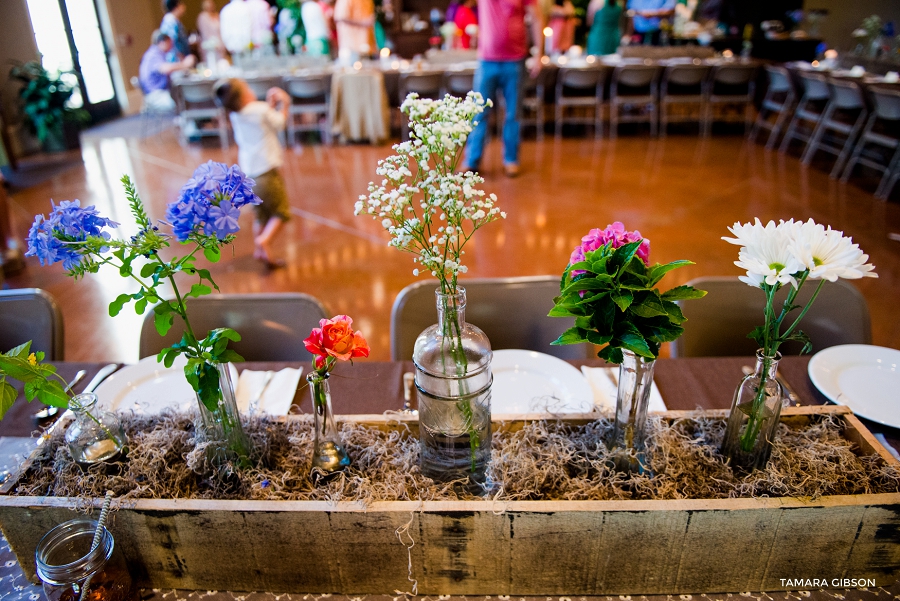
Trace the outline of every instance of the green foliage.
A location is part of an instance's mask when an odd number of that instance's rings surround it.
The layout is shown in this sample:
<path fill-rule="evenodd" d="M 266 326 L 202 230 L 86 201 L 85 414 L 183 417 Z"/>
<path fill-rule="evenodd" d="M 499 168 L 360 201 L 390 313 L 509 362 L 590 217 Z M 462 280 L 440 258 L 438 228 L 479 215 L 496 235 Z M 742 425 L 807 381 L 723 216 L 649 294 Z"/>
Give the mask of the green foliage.
<path fill-rule="evenodd" d="M 642 241 L 638 240 L 614 249 L 609 245 L 587 253 L 584 261 L 568 266 L 560 282 L 561 295 L 553 300 L 555 304 L 549 315 L 553 317 L 575 317 L 575 325 L 560 336 L 552 345 L 590 343 L 603 347 L 597 355 L 610 363 L 621 363 L 623 359 L 622 349 L 626 349 L 648 359 L 656 359 L 662 343 L 674 341 L 683 333 L 684 316 L 675 301 L 702 297 L 707 293 L 689 286 L 679 286 L 663 293 L 654 287 L 668 271 L 694 263 L 685 260 L 675 261 L 664 265 L 658 264 L 648 268 L 636 254 Z M 573 276 L 572 271 L 587 271 Z"/>
<path fill-rule="evenodd" d="M 23 382 L 26 399 L 30 402 L 36 398 L 45 404 L 64 408 L 68 407 L 70 397 L 66 389 L 66 383 L 57 375 L 55 366 L 40 363 L 44 360 L 44 352 L 30 353 L 31 340 L 4 353 L 0 353 L 0 420 L 12 406 L 17 397 L 17 390 L 6 381 L 8 377 Z"/>
<path fill-rule="evenodd" d="M 23 84 L 19 91 L 19 96 L 29 129 L 42 143 L 46 140 L 51 131 L 62 127 L 64 122 L 86 122 L 89 117 L 84 109 L 72 109 L 66 105 L 75 90 L 74 86 L 67 83 L 61 78 L 61 73 L 53 77 L 44 69 L 40 62 L 32 61 L 27 63 L 13 67 L 10 72 L 10 78 L 17 80 Z"/>

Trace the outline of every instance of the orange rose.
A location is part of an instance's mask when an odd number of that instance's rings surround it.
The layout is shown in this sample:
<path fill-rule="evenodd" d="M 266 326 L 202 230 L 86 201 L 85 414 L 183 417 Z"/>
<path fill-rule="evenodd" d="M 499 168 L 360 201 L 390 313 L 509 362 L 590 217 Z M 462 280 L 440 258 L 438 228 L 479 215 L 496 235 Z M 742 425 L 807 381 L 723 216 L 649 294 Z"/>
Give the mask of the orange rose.
<path fill-rule="evenodd" d="M 308 338 L 304 340 L 304 344 L 308 351 L 316 355 L 315 366 L 317 370 L 328 370 L 328 366 L 333 364 L 334 360 L 349 360 L 355 357 L 368 357 L 369 353 L 368 345 L 361 332 L 352 330 L 352 319 L 345 315 L 338 315 L 331 319 L 321 319 L 319 328 L 314 328 Z M 329 357 L 333 358 L 330 362 Z"/>

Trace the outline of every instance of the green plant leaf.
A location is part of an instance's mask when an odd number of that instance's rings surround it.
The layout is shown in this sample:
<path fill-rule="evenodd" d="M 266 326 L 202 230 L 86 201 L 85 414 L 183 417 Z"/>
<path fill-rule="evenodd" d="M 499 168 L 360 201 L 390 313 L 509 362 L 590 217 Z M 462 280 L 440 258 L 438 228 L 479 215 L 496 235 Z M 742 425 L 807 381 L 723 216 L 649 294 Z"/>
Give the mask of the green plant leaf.
<path fill-rule="evenodd" d="M 136 314 L 141 315 L 145 312 L 148 302 L 147 298 L 142 298 L 136 302 L 134 307 Z"/>
<path fill-rule="evenodd" d="M 245 360 L 244 357 L 239 354 L 235 351 L 231 349 L 226 349 L 215 359 L 222 363 L 231 363 L 242 362 Z"/>
<path fill-rule="evenodd" d="M 221 257 L 221 253 L 218 247 L 214 246 L 205 246 L 204 249 L 204 255 L 206 259 L 213 263 L 217 263 Z"/>
<path fill-rule="evenodd" d="M 0 380 L 0 420 L 2 420 L 8 410 L 13 406 L 18 394 L 15 388 L 10 384 L 6 382 L 5 379 Z"/>
<path fill-rule="evenodd" d="M 610 297 L 612 300 L 619 308 L 623 312 L 630 307 L 633 301 L 633 296 L 631 292 L 627 290 L 619 290 L 610 292 Z"/>
<path fill-rule="evenodd" d="M 649 275 L 649 286 L 655 286 L 662 278 L 665 274 L 675 269 L 689 265 L 693 265 L 693 261 L 683 260 L 677 260 L 663 265 L 657 264 L 650 268 L 648 275 Z"/>
<path fill-rule="evenodd" d="M 199 297 L 211 294 L 212 290 L 210 287 L 199 283 L 195 283 L 185 297 Z"/>
<path fill-rule="evenodd" d="M 593 326 L 591 322 L 591 318 L 588 316 L 578 316 L 575 321 L 575 327 L 580 328 L 585 330 L 589 330 L 593 328 Z"/>
<path fill-rule="evenodd" d="M 640 295 L 644 298 L 639 301 L 637 296 L 630 308 L 633 313 L 638 316 L 648 318 L 665 315 L 669 315 L 657 292 L 654 290 L 649 293 Z"/>
<path fill-rule="evenodd" d="M 634 256 L 642 241 L 637 239 L 636 241 L 626 244 L 617 248 L 610 259 L 607 267 L 607 271 L 620 275 L 625 268 Z"/>
<path fill-rule="evenodd" d="M 156 329 L 160 336 L 165 336 L 173 325 L 174 319 L 174 315 L 171 311 L 165 312 L 155 312 L 154 323 Z M 168 306 L 167 302 L 157 306 L 157 307 L 164 306 Z"/>
<path fill-rule="evenodd" d="M 17 357 L 25 359 L 30 355 L 30 348 L 33 341 L 30 340 L 9 350 L 5 355 L 9 357 Z"/>
<path fill-rule="evenodd" d="M 626 332 L 613 338 L 609 344 L 629 350 L 640 356 L 651 359 L 656 359 L 655 355 L 651 350 L 643 336 L 637 330 L 630 332 Z"/>
<path fill-rule="evenodd" d="M 661 295 L 661 299 L 670 301 L 703 298 L 707 293 L 707 291 L 699 290 L 691 286 L 683 285 L 667 291 Z"/>
<path fill-rule="evenodd" d="M 804 332 L 800 330 L 795 330 L 783 340 L 787 341 L 788 340 L 802 342 L 803 346 L 800 352 L 801 355 L 811 352 L 812 348 L 812 344 L 810 339 L 808 335 Z"/>
<path fill-rule="evenodd" d="M 600 334 L 599 332 L 592 330 L 587 330 L 587 341 L 591 343 L 596 345 L 601 346 L 608 343 L 612 340 L 612 334 Z"/>
<path fill-rule="evenodd" d="M 610 363 L 617 364 L 621 364 L 624 360 L 624 356 L 621 349 L 613 346 L 605 346 L 598 353 L 598 357 Z"/>
<path fill-rule="evenodd" d="M 610 276 L 604 275 L 577 279 L 565 287 L 561 292 L 561 296 L 565 296 L 574 293 L 591 290 L 605 290 L 609 289 L 611 280 Z"/>
<path fill-rule="evenodd" d="M 679 305 L 672 301 L 662 300 L 662 304 L 668 314 L 669 320 L 672 324 L 679 325 L 687 321 Z"/>
<path fill-rule="evenodd" d="M 548 314 L 548 316 L 553 317 L 564 317 L 575 316 L 576 314 L 571 311 L 567 305 L 556 304 L 551 310 Z"/>
<path fill-rule="evenodd" d="M 149 277 L 155 273 L 157 268 L 157 264 L 153 263 L 146 263 L 141 269 L 140 274 L 143 279 Z"/>
<path fill-rule="evenodd" d="M 563 332 L 555 341 L 551 342 L 551 345 L 566 345 L 583 343 L 587 340 L 582 329 L 576 327 L 572 327 Z"/>
<path fill-rule="evenodd" d="M 117 316 L 121 311 L 125 304 L 129 303 L 132 299 L 132 295 L 126 294 L 119 294 L 116 299 L 109 304 L 109 315 L 113 317 Z"/>
<path fill-rule="evenodd" d="M 36 395 L 39 401 L 47 405 L 62 408 L 67 408 L 69 404 L 69 396 L 61 382 L 54 380 L 45 380 L 38 390 Z"/>
<path fill-rule="evenodd" d="M 760 348 L 765 348 L 765 330 L 764 326 L 757 326 L 746 336 L 749 338 L 754 340 Z"/>

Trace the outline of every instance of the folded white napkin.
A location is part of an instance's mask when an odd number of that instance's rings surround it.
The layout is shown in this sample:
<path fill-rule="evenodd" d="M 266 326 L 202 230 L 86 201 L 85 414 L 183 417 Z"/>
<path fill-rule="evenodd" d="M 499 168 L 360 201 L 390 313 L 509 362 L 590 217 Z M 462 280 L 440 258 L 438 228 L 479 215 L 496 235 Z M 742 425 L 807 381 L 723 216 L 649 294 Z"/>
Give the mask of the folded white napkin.
<path fill-rule="evenodd" d="M 616 406 L 619 368 L 595 368 L 582 366 L 581 370 L 593 390 L 595 406 L 602 411 L 615 411 Z M 654 381 L 651 388 L 648 406 L 648 412 L 664 411 L 668 410 Z"/>
<path fill-rule="evenodd" d="M 236 399 L 239 411 L 244 414 L 251 413 L 256 414 L 287 415 L 293 402 L 303 368 L 286 368 L 272 374 L 270 381 L 265 385 L 267 375 L 271 372 L 246 370 L 241 373 L 237 381 Z M 262 396 L 253 408 L 251 404 L 259 395 L 262 390 Z"/>

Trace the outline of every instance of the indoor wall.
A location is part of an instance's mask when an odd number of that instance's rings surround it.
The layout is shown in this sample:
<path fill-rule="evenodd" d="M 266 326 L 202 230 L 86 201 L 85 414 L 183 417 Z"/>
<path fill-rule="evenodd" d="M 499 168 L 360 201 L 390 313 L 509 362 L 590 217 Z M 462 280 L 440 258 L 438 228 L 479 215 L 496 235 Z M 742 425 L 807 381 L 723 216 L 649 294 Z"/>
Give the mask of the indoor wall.
<path fill-rule="evenodd" d="M 851 35 L 852 31 L 860 26 L 863 19 L 873 14 L 881 17 L 884 22 L 893 21 L 895 26 L 895 32 L 900 33 L 900 0 L 866 0 L 859 2 L 849 2 L 845 0 L 805 0 L 804 10 L 821 9 L 828 10 L 829 14 L 822 22 L 818 32 L 830 47 L 836 48 L 842 52 L 852 51 L 858 43 Z"/>

